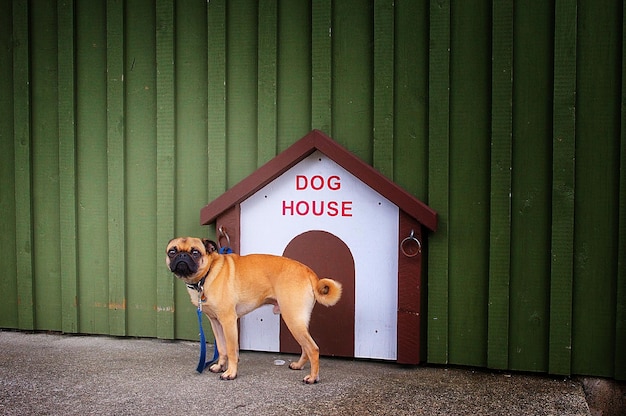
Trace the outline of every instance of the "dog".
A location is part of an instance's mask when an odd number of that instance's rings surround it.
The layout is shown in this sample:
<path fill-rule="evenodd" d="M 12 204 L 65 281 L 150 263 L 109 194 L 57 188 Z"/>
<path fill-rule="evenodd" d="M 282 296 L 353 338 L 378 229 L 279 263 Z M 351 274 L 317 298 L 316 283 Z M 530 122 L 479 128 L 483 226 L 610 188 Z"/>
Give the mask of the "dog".
<path fill-rule="evenodd" d="M 289 330 L 302 349 L 302 353 L 298 361 L 290 364 L 290 369 L 299 370 L 310 360 L 310 373 L 303 380 L 307 385 L 319 382 L 319 348 L 311 336 L 308 329 L 311 313 L 316 301 L 326 306 L 335 305 L 341 297 L 342 287 L 339 282 L 326 278 L 319 278 L 309 267 L 289 258 L 265 254 L 253 254 L 242 256 L 235 254 L 219 254 L 215 241 L 191 237 L 179 237 L 169 241 L 166 252 L 166 263 L 170 271 L 185 283 L 192 302 L 196 307 L 201 304 L 202 311 L 210 320 L 219 353 L 218 361 L 208 368 L 215 373 L 221 372 L 220 379 L 232 380 L 237 377 L 239 353 L 238 318 L 266 304 L 274 305 L 274 313 L 280 313 Z"/>

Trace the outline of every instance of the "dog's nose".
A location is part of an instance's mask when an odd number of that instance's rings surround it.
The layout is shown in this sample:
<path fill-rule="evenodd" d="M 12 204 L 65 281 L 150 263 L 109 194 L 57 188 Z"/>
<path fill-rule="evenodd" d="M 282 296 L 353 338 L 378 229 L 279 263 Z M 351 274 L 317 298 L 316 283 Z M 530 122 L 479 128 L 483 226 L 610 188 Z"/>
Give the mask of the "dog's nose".
<path fill-rule="evenodd" d="M 188 252 L 182 252 L 180 253 L 178 253 L 175 258 L 175 261 L 191 261 L 192 259 Z"/>

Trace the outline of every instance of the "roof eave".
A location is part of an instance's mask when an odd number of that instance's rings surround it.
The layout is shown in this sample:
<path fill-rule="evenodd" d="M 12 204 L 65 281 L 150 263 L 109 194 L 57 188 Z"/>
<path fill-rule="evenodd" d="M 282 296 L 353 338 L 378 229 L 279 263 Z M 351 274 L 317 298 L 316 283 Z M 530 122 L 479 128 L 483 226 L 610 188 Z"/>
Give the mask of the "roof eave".
<path fill-rule="evenodd" d="M 388 199 L 409 215 L 432 231 L 437 231 L 437 216 L 436 212 L 364 162 L 320 131 L 314 130 L 268 162 L 220 196 L 201 209 L 201 225 L 207 225 L 213 223 L 221 213 L 245 200 L 270 182 L 317 150 L 323 153 L 373 189 Z"/>

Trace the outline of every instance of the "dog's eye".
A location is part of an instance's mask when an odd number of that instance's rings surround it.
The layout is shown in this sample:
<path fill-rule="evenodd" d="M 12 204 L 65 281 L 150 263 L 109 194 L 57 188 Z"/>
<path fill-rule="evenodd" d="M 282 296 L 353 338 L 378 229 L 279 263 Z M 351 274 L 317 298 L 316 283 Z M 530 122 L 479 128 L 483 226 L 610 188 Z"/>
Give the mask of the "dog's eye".
<path fill-rule="evenodd" d="M 201 255 L 200 251 L 194 248 L 194 249 L 191 250 L 191 253 L 193 257 L 197 257 L 201 256 Z"/>
<path fill-rule="evenodd" d="M 175 255 L 177 252 L 175 248 L 170 248 L 172 249 L 169 249 L 167 253 L 170 257 Z"/>

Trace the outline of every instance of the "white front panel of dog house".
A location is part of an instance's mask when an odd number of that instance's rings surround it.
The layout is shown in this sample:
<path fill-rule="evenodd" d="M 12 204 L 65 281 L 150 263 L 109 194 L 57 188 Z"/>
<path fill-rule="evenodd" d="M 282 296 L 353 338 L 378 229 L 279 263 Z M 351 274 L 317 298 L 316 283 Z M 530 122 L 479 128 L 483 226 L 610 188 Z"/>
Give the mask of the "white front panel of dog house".
<path fill-rule="evenodd" d="M 398 244 L 397 240 L 399 215 L 398 207 L 320 152 L 316 151 L 260 190 L 241 204 L 241 254 L 262 253 L 281 255 L 291 240 L 302 233 L 313 230 L 322 230 L 333 234 L 346 243 L 352 253 L 355 263 L 355 357 L 397 360 L 397 308 Z M 280 316 L 273 314 L 273 307 L 266 305 L 240 319 L 240 344 L 242 349 L 265 351 L 280 351 Z"/>

